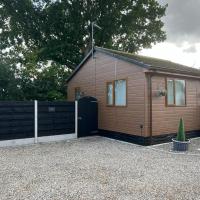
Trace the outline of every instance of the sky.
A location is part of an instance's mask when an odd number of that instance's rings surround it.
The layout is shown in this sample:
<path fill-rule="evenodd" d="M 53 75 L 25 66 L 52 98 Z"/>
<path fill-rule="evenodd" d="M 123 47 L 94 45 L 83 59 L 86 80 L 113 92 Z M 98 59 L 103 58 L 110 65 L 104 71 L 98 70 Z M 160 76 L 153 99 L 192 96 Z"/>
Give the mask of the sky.
<path fill-rule="evenodd" d="M 167 35 L 167 39 L 163 42 L 155 45 L 150 49 L 143 49 L 140 54 L 148 56 L 160 58 L 165 59 L 192 67 L 199 68 L 200 70 L 200 9 L 200 0 L 158 0 L 159 3 L 164 5 L 168 3 L 168 7 L 166 11 L 166 16 L 162 18 L 165 25 L 163 29 L 165 30 Z"/>

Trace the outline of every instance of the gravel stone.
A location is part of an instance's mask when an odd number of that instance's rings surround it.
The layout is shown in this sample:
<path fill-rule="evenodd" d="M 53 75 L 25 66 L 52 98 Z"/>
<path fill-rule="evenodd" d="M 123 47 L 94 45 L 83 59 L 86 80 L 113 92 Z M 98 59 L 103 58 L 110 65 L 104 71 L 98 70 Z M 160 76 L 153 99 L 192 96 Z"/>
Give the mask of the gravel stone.
<path fill-rule="evenodd" d="M 62 200 L 153 200 L 200 200 L 200 155 L 178 154 L 171 153 L 168 151 L 162 151 L 157 146 L 145 147 L 109 139 L 102 137 L 90 137 L 86 138 L 56 143 L 40 144 L 26 146 L 14 147 L 0 148 L 0 200 Z"/>

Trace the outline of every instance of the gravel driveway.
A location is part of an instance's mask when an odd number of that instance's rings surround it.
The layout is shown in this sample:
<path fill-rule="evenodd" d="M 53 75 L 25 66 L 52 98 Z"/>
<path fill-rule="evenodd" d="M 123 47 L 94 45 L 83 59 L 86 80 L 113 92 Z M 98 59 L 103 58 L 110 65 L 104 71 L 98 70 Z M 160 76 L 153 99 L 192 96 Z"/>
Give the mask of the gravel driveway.
<path fill-rule="evenodd" d="M 65 142 L 46 144 L 40 144 L 22 147 L 4 148 L 0 148 L 0 200 L 7 200 L 12 199 L 19 200 L 30 200 L 36 199 L 41 200 L 45 199 L 58 200 L 89 200 L 93 199 L 100 200 L 104 199 L 107 200 L 142 200 L 146 199 L 151 200 L 155 199 L 164 200 L 192 199 L 190 200 L 200 199 L 200 156 L 196 155 L 178 154 L 173 154 L 156 150 L 148 147 L 144 147 L 112 140 L 101 137 L 93 137 Z"/>

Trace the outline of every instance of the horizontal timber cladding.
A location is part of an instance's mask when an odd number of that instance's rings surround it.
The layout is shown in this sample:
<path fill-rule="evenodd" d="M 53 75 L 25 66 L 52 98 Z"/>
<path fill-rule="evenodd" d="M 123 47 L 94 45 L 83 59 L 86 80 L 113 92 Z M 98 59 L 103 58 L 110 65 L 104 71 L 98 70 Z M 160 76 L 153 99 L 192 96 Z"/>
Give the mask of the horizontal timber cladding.
<path fill-rule="evenodd" d="M 23 102 L 17 101 L 0 101 L 0 140 L 20 139 L 25 138 L 30 138 L 34 137 L 34 101 L 30 102 L 22 101 Z"/>
<path fill-rule="evenodd" d="M 167 134 L 172 133 L 177 133 L 180 118 L 184 118 L 185 130 L 187 131 L 200 130 L 200 100 L 199 96 L 200 92 L 200 81 L 195 79 L 187 78 L 181 78 L 177 76 L 156 76 L 156 75 L 152 77 L 152 128 L 152 135 L 155 136 Z M 177 106 L 167 106 L 166 104 L 166 100 L 165 96 L 158 97 L 156 94 L 160 89 L 165 89 L 166 85 L 166 78 L 172 79 L 181 79 L 185 80 L 186 84 L 186 106 L 179 107 Z"/>
<path fill-rule="evenodd" d="M 144 73 L 144 69 L 133 64 L 112 57 L 104 53 L 96 52 L 94 57 L 95 59 L 90 58 L 72 79 L 68 83 L 68 99 L 72 102 L 75 98 L 75 88 L 79 87 L 81 92 L 86 96 L 92 96 L 98 99 L 98 125 L 99 129 L 112 131 L 125 133 L 130 135 L 134 133 L 135 135 L 142 136 L 148 136 L 148 129 L 145 114 L 147 114 L 148 108 L 149 107 L 145 107 L 147 98 L 145 97 L 147 94 L 145 89 L 146 85 L 146 78 Z M 127 79 L 127 104 L 125 107 L 107 106 L 107 96 L 106 89 L 107 83 L 119 79 Z"/>
<path fill-rule="evenodd" d="M 38 105 L 38 136 L 50 136 L 55 135 L 68 134 L 75 133 L 75 103 L 73 102 L 40 102 L 39 100 Z"/>

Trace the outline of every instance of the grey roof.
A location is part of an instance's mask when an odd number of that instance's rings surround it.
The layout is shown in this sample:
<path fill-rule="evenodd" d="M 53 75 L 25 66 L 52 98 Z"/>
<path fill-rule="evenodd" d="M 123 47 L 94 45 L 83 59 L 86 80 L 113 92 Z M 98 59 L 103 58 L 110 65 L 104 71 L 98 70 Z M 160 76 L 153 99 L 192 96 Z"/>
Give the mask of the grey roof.
<path fill-rule="evenodd" d="M 132 63 L 144 68 L 151 70 L 158 71 L 162 71 L 166 72 L 182 74 L 187 75 L 200 76 L 200 70 L 195 68 L 190 67 L 176 63 L 172 62 L 168 60 L 161 59 L 144 56 L 129 53 L 121 51 L 117 51 L 115 50 L 98 47 L 95 47 L 94 51 L 97 51 L 105 53 L 109 55 L 128 62 Z M 90 51 L 86 57 L 84 59 L 77 67 L 72 74 L 67 80 L 68 83 L 71 79 L 83 65 L 91 55 L 92 53 L 92 51 Z"/>
<path fill-rule="evenodd" d="M 200 76 L 200 70 L 192 67 L 187 66 L 172 62 L 168 60 L 161 59 L 144 56 L 139 55 L 135 54 L 127 53 L 127 52 L 112 50 L 110 49 L 100 48 L 95 48 L 103 51 L 106 53 L 107 52 L 114 54 L 112 55 L 118 55 L 132 60 L 139 63 L 137 64 L 141 66 L 146 66 L 147 69 L 152 70 L 156 70 L 174 73 L 179 73 L 189 75 Z"/>

